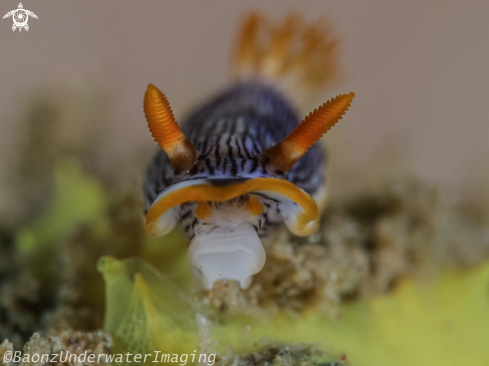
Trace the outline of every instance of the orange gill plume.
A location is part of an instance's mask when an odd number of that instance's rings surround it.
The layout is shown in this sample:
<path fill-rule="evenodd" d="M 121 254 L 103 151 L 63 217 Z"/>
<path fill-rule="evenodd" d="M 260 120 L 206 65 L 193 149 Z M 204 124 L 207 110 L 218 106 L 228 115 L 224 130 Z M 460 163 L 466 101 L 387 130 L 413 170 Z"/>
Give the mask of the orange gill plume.
<path fill-rule="evenodd" d="M 244 21 L 239 33 L 237 41 L 237 46 L 233 60 L 234 64 L 235 72 L 238 76 L 247 77 L 254 74 L 258 67 L 259 56 L 263 51 L 259 41 L 259 33 L 264 23 L 263 16 L 257 12 L 251 12 Z"/>
<path fill-rule="evenodd" d="M 286 172 L 291 169 L 306 152 L 313 145 L 333 126 L 339 121 L 348 109 L 354 96 L 354 92 L 344 95 L 340 95 L 325 103 L 313 112 L 308 115 L 289 136 L 264 152 L 263 156 L 268 167 L 277 172 Z"/>
<path fill-rule="evenodd" d="M 168 156 L 173 170 L 177 173 L 181 173 L 189 171 L 194 165 L 197 160 L 197 150 L 182 132 L 175 119 L 168 101 L 163 93 L 156 87 L 152 84 L 148 84 L 144 99 L 144 110 L 150 131 L 155 140 Z"/>
<path fill-rule="evenodd" d="M 273 78 L 277 78 L 289 72 L 291 58 L 298 55 L 291 54 L 291 47 L 293 47 L 294 39 L 298 36 L 298 32 L 300 28 L 300 16 L 291 13 L 286 19 L 283 24 L 274 25 L 270 27 L 270 45 L 267 50 L 263 55 L 260 63 L 260 67 L 264 76 Z"/>
<path fill-rule="evenodd" d="M 285 77 L 289 82 L 299 84 L 300 88 L 305 88 L 311 91 L 319 89 L 335 81 L 338 75 L 338 62 L 340 51 L 340 41 L 333 35 L 327 21 L 323 20 L 311 24 L 304 22 L 301 16 L 293 13 L 288 15 L 282 23 L 274 23 L 268 20 L 265 15 L 258 12 L 252 12 L 245 19 L 239 35 L 233 61 L 234 72 L 238 78 L 261 77 L 277 80 Z"/>

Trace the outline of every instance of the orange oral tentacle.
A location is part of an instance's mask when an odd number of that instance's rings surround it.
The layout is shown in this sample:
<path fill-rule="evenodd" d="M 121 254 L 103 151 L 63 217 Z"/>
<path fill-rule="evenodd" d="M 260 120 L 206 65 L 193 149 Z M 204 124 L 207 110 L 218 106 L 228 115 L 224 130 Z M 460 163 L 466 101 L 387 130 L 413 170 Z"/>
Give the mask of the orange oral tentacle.
<path fill-rule="evenodd" d="M 203 220 L 208 218 L 212 216 L 212 211 L 210 206 L 208 202 L 206 201 L 199 201 L 197 207 L 195 211 L 195 217 L 200 220 Z"/>
<path fill-rule="evenodd" d="M 239 196 L 255 191 L 272 191 L 281 194 L 300 205 L 304 213 L 301 224 L 317 220 L 319 216 L 318 208 L 313 198 L 290 182 L 281 179 L 273 178 L 255 178 L 241 183 L 220 187 L 209 184 L 202 184 L 183 187 L 166 195 L 152 204 L 146 215 L 146 226 L 148 227 L 168 210 L 185 202 L 194 201 L 211 201 L 224 202 Z"/>
<path fill-rule="evenodd" d="M 257 196 L 252 195 L 249 200 L 248 202 L 247 209 L 251 214 L 256 216 L 262 214 L 264 210 L 264 206 L 260 201 Z"/>

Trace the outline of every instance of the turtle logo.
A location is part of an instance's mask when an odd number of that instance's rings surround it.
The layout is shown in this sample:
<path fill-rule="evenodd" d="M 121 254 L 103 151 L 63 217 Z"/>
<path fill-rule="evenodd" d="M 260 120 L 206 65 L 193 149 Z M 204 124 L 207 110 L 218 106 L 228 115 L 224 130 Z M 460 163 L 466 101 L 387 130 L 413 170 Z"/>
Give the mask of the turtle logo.
<path fill-rule="evenodd" d="M 29 16 L 33 17 L 37 19 L 39 17 L 32 12 L 28 10 L 23 9 L 23 7 L 22 3 L 19 3 L 18 8 L 9 12 L 3 16 L 3 19 L 7 18 L 11 16 L 13 17 L 13 23 L 12 30 L 15 31 L 18 27 L 19 33 L 23 27 L 27 32 L 29 29 L 29 27 L 27 23 L 28 21 Z"/>

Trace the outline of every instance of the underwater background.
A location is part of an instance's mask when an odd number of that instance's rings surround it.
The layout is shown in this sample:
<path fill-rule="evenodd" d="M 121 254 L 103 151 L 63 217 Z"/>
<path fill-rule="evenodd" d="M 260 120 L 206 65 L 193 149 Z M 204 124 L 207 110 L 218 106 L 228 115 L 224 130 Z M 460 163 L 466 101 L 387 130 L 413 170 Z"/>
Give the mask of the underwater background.
<path fill-rule="evenodd" d="M 487 34 L 489 5 L 482 1 L 422 1 L 408 2 L 245 1 L 238 3 L 207 0 L 170 2 L 130 1 L 24 2 L 40 19 L 29 19 L 29 32 L 11 32 L 11 18 L 0 21 L 1 64 L 0 75 L 0 338 L 0 357 L 12 349 L 27 353 L 84 353 L 152 352 L 217 354 L 216 365 L 430 365 L 485 364 L 489 358 L 489 109 L 485 99 L 489 86 Z M 192 276 L 187 258 L 187 242 L 176 230 L 164 238 L 150 239 L 144 234 L 141 189 L 146 168 L 156 149 L 143 116 L 142 102 L 147 83 L 157 83 L 170 99 L 177 119 L 198 103 L 232 82 L 230 63 L 240 22 L 253 9 L 278 22 L 294 11 L 308 21 L 324 24 L 338 40 L 338 70 L 333 82 L 310 102 L 313 108 L 340 93 L 355 91 L 356 97 L 345 118 L 323 139 L 330 152 L 329 201 L 316 234 L 297 238 L 283 228 L 267 247 L 267 262 L 248 290 L 241 290 L 235 282 L 218 282 L 212 291 L 205 291 Z M 2 14 L 17 7 L 17 2 L 3 1 Z M 298 109 L 312 110 L 308 103 Z"/>

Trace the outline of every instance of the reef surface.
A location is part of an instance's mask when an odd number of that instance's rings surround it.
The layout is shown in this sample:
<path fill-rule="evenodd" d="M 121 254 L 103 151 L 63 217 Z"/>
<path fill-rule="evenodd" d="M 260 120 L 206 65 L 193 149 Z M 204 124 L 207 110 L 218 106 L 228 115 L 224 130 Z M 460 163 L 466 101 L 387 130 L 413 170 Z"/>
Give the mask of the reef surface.
<path fill-rule="evenodd" d="M 429 286 L 455 297 L 461 292 L 466 302 L 453 302 L 447 321 L 434 336 L 448 343 L 442 334 L 472 334 L 455 326 L 460 318 L 470 325 L 474 340 L 459 344 L 474 361 L 485 356 L 481 348 L 472 347 L 484 333 L 479 329 L 487 319 L 482 315 L 473 322 L 463 317 L 473 309 L 487 309 L 487 281 L 479 274 L 470 274 L 489 261 L 489 205 L 486 184 L 474 186 L 457 196 L 410 175 L 385 178 L 378 174 L 378 184 L 357 188 L 354 192 L 334 184 L 318 232 L 307 237 L 296 237 L 283 228 L 264 243 L 267 254 L 265 268 L 255 276 L 249 289 L 241 290 L 235 282 L 221 281 L 210 291 L 204 290 L 191 274 L 186 255 L 187 243 L 177 231 L 158 239 L 148 239 L 144 233 L 139 185 L 121 172 L 130 168 L 141 176 L 146 154 L 138 152 L 133 166 L 111 164 L 93 158 L 103 143 L 89 131 L 108 114 L 90 95 L 102 93 L 97 86 L 78 85 L 74 90 L 86 90 L 81 99 L 79 92 L 61 93 L 79 111 L 89 104 L 92 112 L 78 115 L 82 130 L 77 134 L 62 134 L 66 124 L 66 103 L 59 102 L 60 91 L 56 89 L 32 100 L 23 121 L 28 131 L 7 180 L 2 181 L 0 196 L 8 210 L 0 211 L 0 341 L 0 354 L 15 349 L 25 353 L 70 351 L 75 353 L 87 350 L 100 353 L 114 352 L 119 344 L 134 345 L 106 324 L 109 317 L 116 323 L 124 317 L 107 308 L 109 286 L 96 268 L 102 256 L 112 256 L 115 261 L 136 258 L 160 273 L 171 294 L 182 294 L 187 306 L 171 305 L 164 311 L 157 310 L 155 318 L 166 320 L 186 309 L 185 321 L 165 322 L 177 329 L 194 329 L 191 339 L 199 349 L 218 352 L 217 364 L 230 365 L 335 365 L 351 363 L 360 365 L 389 364 L 396 356 L 377 353 L 370 339 L 381 334 L 387 344 L 386 331 L 372 325 L 390 321 L 388 307 L 402 309 L 405 304 L 420 304 L 417 310 L 403 310 L 417 319 L 436 319 L 436 311 L 424 313 L 422 296 L 405 289 Z M 142 314 L 147 315 L 148 304 L 161 308 L 151 295 L 160 285 L 149 283 L 142 271 L 149 292 Z M 134 272 L 117 288 L 129 295 L 138 272 Z M 34 137 L 37 144 L 36 152 L 31 151 Z M 410 344 L 409 339 L 398 339 L 399 343 Z M 420 328 L 413 328 L 410 333 L 413 337 Z M 181 327 L 187 320 L 196 324 Z M 143 349 L 155 347 L 143 342 Z"/>

